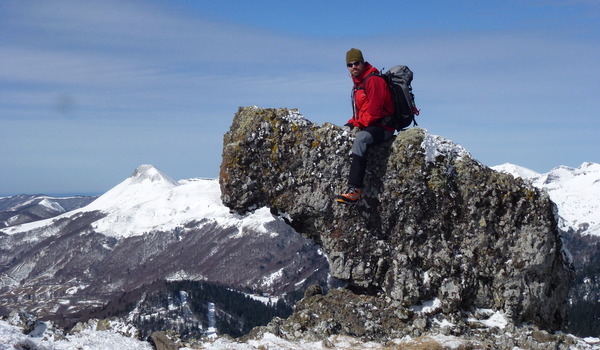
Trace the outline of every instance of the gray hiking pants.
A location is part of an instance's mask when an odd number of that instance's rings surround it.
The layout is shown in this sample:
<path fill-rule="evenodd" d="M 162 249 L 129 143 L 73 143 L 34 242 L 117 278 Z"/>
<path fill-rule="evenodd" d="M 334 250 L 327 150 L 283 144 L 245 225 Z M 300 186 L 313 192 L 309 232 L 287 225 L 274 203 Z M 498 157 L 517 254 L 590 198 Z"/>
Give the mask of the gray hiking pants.
<path fill-rule="evenodd" d="M 393 135 L 393 132 L 385 130 L 384 128 L 377 126 L 370 126 L 358 132 L 354 141 L 352 151 L 352 161 L 348 181 L 349 187 L 356 187 L 360 188 L 364 187 L 363 181 L 366 172 L 367 160 L 367 152 L 370 146 L 378 144 L 390 139 Z"/>

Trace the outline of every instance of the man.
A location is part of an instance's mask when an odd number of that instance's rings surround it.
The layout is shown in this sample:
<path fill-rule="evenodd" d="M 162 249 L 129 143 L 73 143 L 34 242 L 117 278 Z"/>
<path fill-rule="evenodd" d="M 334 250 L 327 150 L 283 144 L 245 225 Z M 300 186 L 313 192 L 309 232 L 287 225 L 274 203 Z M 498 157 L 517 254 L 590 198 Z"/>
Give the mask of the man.
<path fill-rule="evenodd" d="M 367 164 L 367 151 L 370 146 L 383 142 L 392 137 L 395 129 L 387 125 L 394 110 L 394 104 L 387 84 L 379 75 L 379 71 L 365 60 L 360 50 L 353 48 L 346 53 L 346 63 L 354 85 L 352 91 L 353 115 L 346 125 L 352 128 L 356 127 L 360 129 L 354 141 L 352 151 L 352 158 L 348 180 L 348 190 L 336 197 L 336 201 L 346 204 L 354 203 L 359 200 L 364 186 L 363 182 Z"/>

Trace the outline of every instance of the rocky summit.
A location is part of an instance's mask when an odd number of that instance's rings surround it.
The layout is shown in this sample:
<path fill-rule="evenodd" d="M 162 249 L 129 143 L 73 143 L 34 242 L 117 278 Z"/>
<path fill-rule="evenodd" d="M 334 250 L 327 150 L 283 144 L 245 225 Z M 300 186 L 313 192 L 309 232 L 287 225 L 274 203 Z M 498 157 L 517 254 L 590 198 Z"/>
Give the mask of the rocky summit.
<path fill-rule="evenodd" d="M 532 325 L 548 331 L 560 330 L 565 324 L 567 295 L 573 272 L 557 228 L 554 205 L 546 193 L 519 179 L 495 171 L 477 161 L 462 147 L 417 127 L 403 131 L 389 141 L 371 148 L 362 200 L 352 205 L 336 203 L 334 197 L 345 189 L 350 162 L 351 145 L 356 131 L 326 123 L 320 126 L 307 120 L 295 110 L 241 107 L 236 114 L 230 130 L 225 134 L 220 179 L 223 203 L 233 211 L 243 213 L 266 206 L 285 219 L 294 229 L 317 242 L 327 254 L 331 275 L 347 283 L 345 290 L 307 296 L 290 319 L 276 321 L 270 326 L 295 338 L 311 333 L 316 338 L 340 333 L 375 339 L 393 335 L 416 334 L 415 329 L 425 330 L 435 323 L 433 319 L 456 323 L 478 313 L 499 313 L 515 325 Z M 319 325 L 318 316 L 331 321 Z M 361 324 L 359 332 L 353 325 Z"/>

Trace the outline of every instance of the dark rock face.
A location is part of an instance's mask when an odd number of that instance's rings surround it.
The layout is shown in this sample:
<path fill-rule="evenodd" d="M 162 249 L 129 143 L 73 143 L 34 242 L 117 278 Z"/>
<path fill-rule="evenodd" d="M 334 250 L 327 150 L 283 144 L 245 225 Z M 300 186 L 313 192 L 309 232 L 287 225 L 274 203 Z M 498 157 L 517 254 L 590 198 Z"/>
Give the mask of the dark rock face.
<path fill-rule="evenodd" d="M 357 293 L 385 298 L 405 308 L 434 300 L 438 313 L 449 314 L 477 308 L 503 311 L 516 323 L 532 323 L 549 330 L 561 329 L 566 319 L 566 300 L 573 269 L 564 254 L 554 215 L 555 207 L 546 194 L 512 176 L 498 173 L 474 160 L 465 150 L 445 139 L 431 135 L 419 128 L 411 128 L 389 141 L 371 148 L 363 198 L 355 205 L 347 206 L 334 202 L 334 197 L 345 188 L 353 133 L 332 124 L 315 125 L 292 110 L 248 107 L 239 109 L 224 140 L 220 181 L 223 204 L 240 213 L 266 206 L 286 217 L 292 227 L 321 245 L 329 257 L 331 275 L 348 283 L 349 289 Z"/>
<path fill-rule="evenodd" d="M 367 340 L 380 339 L 389 336 L 402 336 L 404 332 L 414 330 L 406 324 L 409 320 L 414 319 L 414 313 L 409 310 L 398 305 L 394 306 L 382 298 L 361 294 L 355 294 L 346 289 L 334 289 L 326 296 L 318 294 L 303 299 L 295 305 L 295 313 L 286 320 L 276 318 L 264 329 L 285 339 L 307 338 L 313 340 L 317 340 L 325 336 L 337 334 L 350 334 L 355 337 Z"/>

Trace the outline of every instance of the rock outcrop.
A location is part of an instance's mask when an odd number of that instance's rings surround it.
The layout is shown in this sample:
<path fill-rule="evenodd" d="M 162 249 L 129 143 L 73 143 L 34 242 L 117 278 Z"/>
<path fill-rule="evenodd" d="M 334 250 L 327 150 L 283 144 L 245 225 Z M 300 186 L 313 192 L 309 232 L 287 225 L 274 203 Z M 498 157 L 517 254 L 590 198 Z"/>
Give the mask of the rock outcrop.
<path fill-rule="evenodd" d="M 550 331 L 561 329 L 566 319 L 566 300 L 572 269 L 564 251 L 554 215 L 555 207 L 547 195 L 520 180 L 493 170 L 475 160 L 462 147 L 419 128 L 412 128 L 400 133 L 391 140 L 371 149 L 363 198 L 356 204 L 348 206 L 333 202 L 334 197 L 345 188 L 354 131 L 326 123 L 320 126 L 307 120 L 294 110 L 245 107 L 236 112 L 230 131 L 225 134 L 220 179 L 223 203 L 240 214 L 265 206 L 286 219 L 293 228 L 320 244 L 328 256 L 331 275 L 346 282 L 353 294 L 377 299 L 376 305 L 396 320 L 373 325 L 374 333 L 362 335 L 367 338 L 390 332 L 400 335 L 419 307 L 431 305 L 431 312 L 452 318 L 466 311 L 489 309 L 503 313 L 516 324 L 533 324 Z M 365 318 L 364 313 L 349 312 L 346 314 Z M 342 327 L 322 333 L 344 332 Z M 312 297 L 326 300 L 327 296 L 317 295 Z"/>

